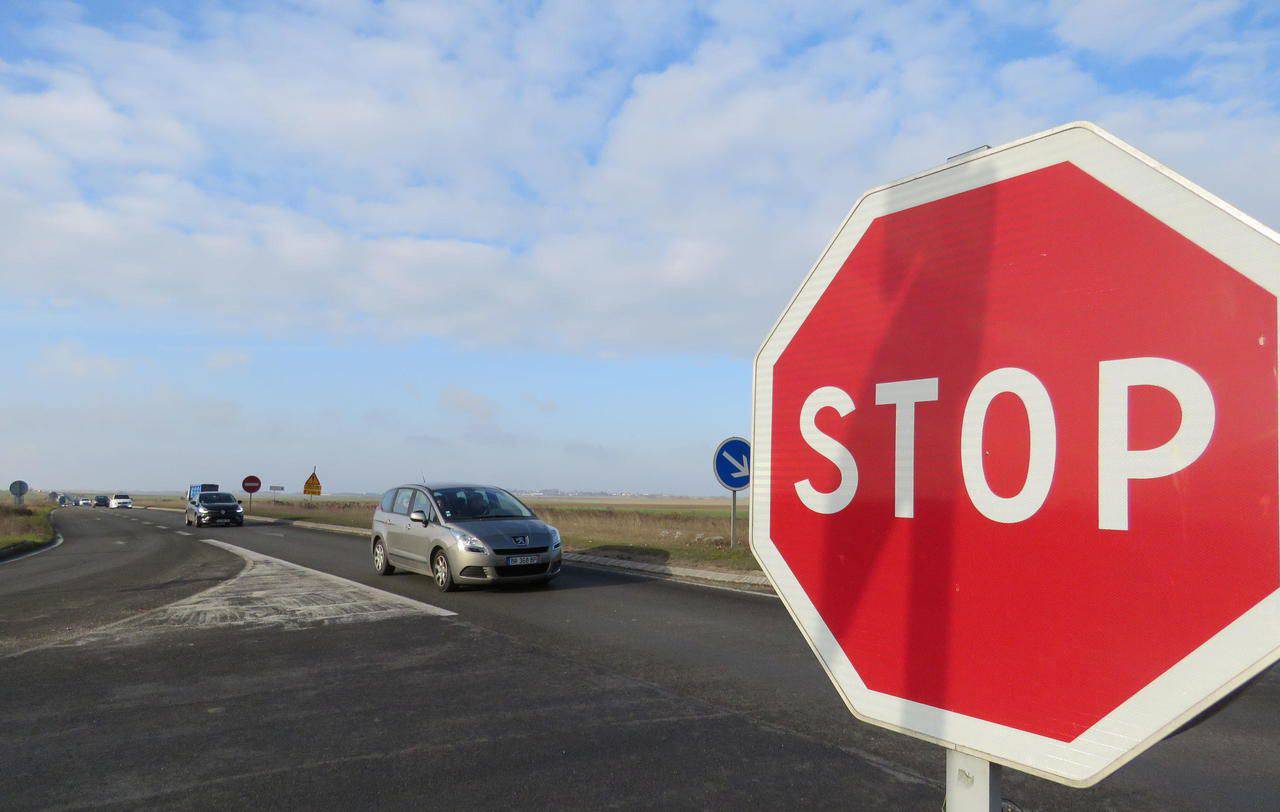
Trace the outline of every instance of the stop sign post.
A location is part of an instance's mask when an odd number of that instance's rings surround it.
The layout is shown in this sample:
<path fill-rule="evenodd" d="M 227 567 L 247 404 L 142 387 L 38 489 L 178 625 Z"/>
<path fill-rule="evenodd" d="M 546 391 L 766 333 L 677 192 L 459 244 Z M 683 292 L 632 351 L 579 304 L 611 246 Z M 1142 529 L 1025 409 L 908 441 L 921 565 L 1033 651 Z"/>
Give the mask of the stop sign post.
<path fill-rule="evenodd" d="M 751 549 L 849 708 L 858 718 L 948 747 L 948 809 L 982 808 L 999 799 L 999 763 L 1073 786 L 1091 786 L 1280 657 L 1280 533 L 1276 382 L 1280 236 L 1091 124 L 1077 123 L 966 157 L 862 196 L 767 338 L 755 360 Z"/>
<path fill-rule="evenodd" d="M 262 484 L 260 478 L 254 475 L 247 475 L 242 482 L 242 490 L 249 494 L 250 502 L 249 511 L 252 512 L 252 502 L 253 494 L 260 490 Z"/>

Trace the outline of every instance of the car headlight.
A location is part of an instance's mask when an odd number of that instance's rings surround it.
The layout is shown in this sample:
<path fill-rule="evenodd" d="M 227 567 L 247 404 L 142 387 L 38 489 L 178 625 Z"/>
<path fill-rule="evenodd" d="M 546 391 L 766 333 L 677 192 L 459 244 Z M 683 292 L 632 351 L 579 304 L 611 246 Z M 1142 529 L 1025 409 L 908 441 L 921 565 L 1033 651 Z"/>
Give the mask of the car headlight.
<path fill-rule="evenodd" d="M 453 529 L 449 530 L 463 549 L 468 552 L 479 553 L 484 553 L 488 552 L 482 541 L 473 535 L 464 531 Z"/>
<path fill-rule="evenodd" d="M 238 513 L 242 513 L 245 511 L 244 510 L 243 506 L 239 505 L 238 504 L 236 509 Z"/>
<path fill-rule="evenodd" d="M 559 549 L 561 546 L 561 537 L 557 528 L 548 525 L 551 541 L 551 549 Z"/>
<path fill-rule="evenodd" d="M 209 512 L 208 508 L 207 508 L 203 506 L 197 508 L 197 512 L 203 514 L 205 514 Z"/>

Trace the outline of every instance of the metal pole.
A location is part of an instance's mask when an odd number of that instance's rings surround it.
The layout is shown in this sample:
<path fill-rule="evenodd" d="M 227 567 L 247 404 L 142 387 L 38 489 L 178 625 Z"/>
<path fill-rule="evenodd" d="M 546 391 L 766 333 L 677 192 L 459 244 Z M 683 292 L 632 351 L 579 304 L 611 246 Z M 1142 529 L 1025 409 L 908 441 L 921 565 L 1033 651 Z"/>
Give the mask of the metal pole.
<path fill-rule="evenodd" d="M 1002 769 L 1000 765 L 991 763 L 984 759 L 949 748 L 946 753 L 946 812 L 1000 812 L 1002 797 L 1001 787 Z"/>
<path fill-rule="evenodd" d="M 736 541 L 736 501 L 737 491 L 734 489 L 731 493 L 731 531 L 730 548 L 734 548 Z"/>

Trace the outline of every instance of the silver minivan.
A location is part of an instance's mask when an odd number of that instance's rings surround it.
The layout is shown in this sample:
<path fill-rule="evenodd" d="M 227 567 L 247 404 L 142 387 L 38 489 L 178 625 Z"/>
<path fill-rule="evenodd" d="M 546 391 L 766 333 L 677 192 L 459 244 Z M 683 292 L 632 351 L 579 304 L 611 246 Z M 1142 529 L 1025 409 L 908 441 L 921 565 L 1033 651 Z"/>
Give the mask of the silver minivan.
<path fill-rule="evenodd" d="M 371 534 L 371 551 L 374 568 L 379 574 L 389 575 L 399 568 L 431 576 L 441 591 L 452 591 L 460 585 L 484 585 L 514 583 L 547 583 L 560 573 L 562 560 L 561 540 L 557 529 L 539 520 L 533 511 L 506 490 L 489 486 L 453 483 L 403 485 L 386 491 L 374 513 Z"/>

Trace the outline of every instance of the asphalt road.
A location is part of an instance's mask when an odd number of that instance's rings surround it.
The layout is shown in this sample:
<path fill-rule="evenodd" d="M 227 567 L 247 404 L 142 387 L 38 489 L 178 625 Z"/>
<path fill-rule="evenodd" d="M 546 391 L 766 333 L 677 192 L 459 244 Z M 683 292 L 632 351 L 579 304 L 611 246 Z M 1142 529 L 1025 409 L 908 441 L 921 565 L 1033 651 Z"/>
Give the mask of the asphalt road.
<path fill-rule="evenodd" d="M 6 808 L 101 805 L 223 808 L 232 805 L 326 808 L 360 806 L 842 808 L 939 809 L 943 756 L 940 749 L 851 720 L 782 607 L 769 598 L 569 567 L 551 589 L 469 590 L 443 596 L 421 575 L 375 576 L 361 539 L 280 524 L 191 531 L 174 512 L 71 509 L 55 515 L 67 541 L 57 549 L 0 567 L 1 762 L 0 795 Z M 1005 796 L 1024 809 L 1280 809 L 1280 680 L 1273 671 L 1206 723 L 1154 748 L 1092 790 L 1072 790 L 1023 775 L 1006 774 Z M 220 549 L 201 540 L 219 540 L 251 552 Z"/>

